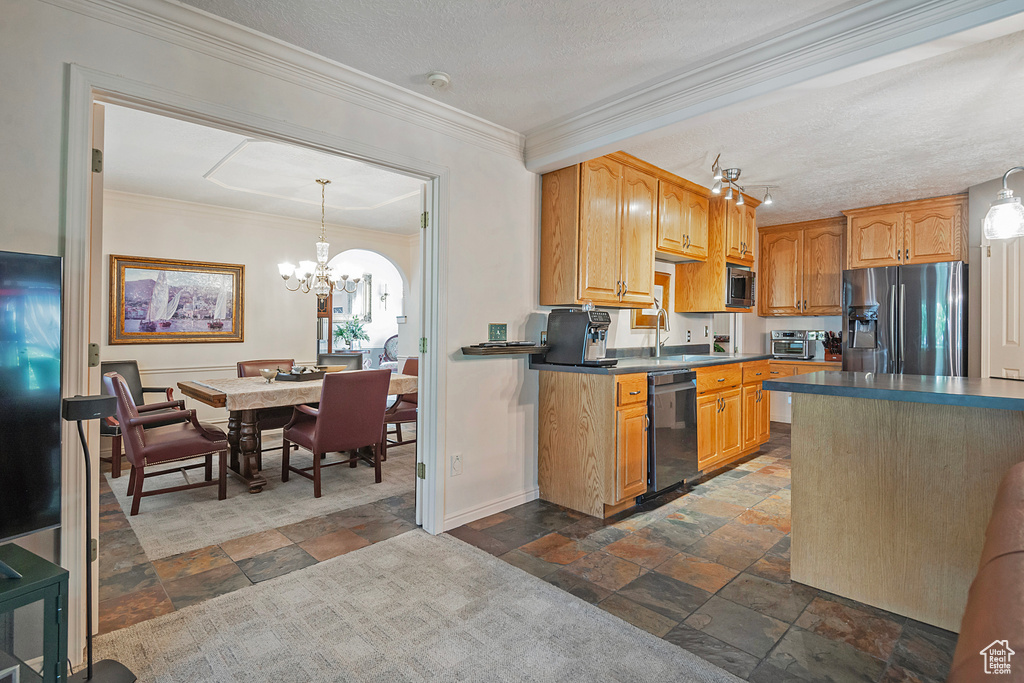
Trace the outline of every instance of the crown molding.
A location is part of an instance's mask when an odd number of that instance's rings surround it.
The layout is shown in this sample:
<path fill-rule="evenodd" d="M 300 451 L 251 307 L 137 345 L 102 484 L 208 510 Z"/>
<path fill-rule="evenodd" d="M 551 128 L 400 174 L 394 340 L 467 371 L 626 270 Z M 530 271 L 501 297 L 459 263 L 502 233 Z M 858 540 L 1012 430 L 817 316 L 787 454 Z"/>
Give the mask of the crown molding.
<path fill-rule="evenodd" d="M 523 159 L 524 136 L 517 132 L 290 44 L 173 0 L 40 0 L 48 4 L 173 44 L 308 88 L 315 91 L 436 131 L 471 144 L 517 158 Z"/>
<path fill-rule="evenodd" d="M 1023 12 L 1024 4 L 1019 0 L 870 0 L 814 22 L 622 96 L 588 110 L 527 132 L 525 155 L 527 169 L 541 173 L 620 149 L 622 141 L 764 94 Z"/>

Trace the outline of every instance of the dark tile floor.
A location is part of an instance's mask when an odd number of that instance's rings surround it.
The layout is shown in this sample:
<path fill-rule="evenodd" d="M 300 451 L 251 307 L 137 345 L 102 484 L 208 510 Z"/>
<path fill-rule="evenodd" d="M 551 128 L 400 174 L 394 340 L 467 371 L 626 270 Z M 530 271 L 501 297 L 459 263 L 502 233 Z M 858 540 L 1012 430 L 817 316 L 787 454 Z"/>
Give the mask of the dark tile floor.
<path fill-rule="evenodd" d="M 100 476 L 99 633 L 106 633 L 269 579 L 297 570 L 403 533 L 415 527 L 415 491 L 360 506 L 154 561 L 147 557 L 105 478 Z M 113 485 L 127 486 L 127 476 L 121 476 Z M 410 445 L 394 448 L 415 448 Z"/>
<path fill-rule="evenodd" d="M 538 500 L 457 528 L 449 533 L 631 623 L 751 681 L 864 681 L 937 683 L 946 679 L 957 635 L 909 619 L 789 581 L 790 499 L 789 425 L 772 422 L 772 438 L 759 454 L 712 476 L 684 494 L 677 491 L 604 521 Z"/>

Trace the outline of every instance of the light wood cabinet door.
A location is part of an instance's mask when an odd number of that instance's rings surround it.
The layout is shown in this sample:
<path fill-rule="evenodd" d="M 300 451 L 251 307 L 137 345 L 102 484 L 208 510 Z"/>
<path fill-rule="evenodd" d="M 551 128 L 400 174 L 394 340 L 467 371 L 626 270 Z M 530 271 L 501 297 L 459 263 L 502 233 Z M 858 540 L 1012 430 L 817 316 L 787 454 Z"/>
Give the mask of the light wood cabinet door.
<path fill-rule="evenodd" d="M 758 399 L 761 385 L 759 384 L 743 385 L 742 390 L 742 413 L 743 451 L 751 448 L 757 444 L 759 435 L 758 428 Z"/>
<path fill-rule="evenodd" d="M 724 200 L 726 249 L 724 257 L 728 260 L 738 262 L 743 259 L 743 245 L 745 228 L 743 218 L 742 206 L 737 206 L 734 200 Z"/>
<path fill-rule="evenodd" d="M 904 245 L 903 264 L 930 263 L 958 260 L 962 259 L 960 242 L 962 217 L 960 204 L 938 206 L 908 211 L 904 213 Z"/>
<path fill-rule="evenodd" d="M 756 207 L 745 204 L 741 207 L 742 223 L 741 260 L 749 264 L 753 264 L 755 257 L 755 242 L 757 234 L 756 225 Z"/>
<path fill-rule="evenodd" d="M 659 201 L 657 237 L 656 246 L 657 251 L 681 256 L 685 255 L 688 224 L 688 203 L 689 193 L 676 185 L 663 181 L 659 181 Z"/>
<path fill-rule="evenodd" d="M 742 393 L 741 388 L 730 389 L 718 393 L 721 400 L 721 409 L 719 413 L 718 454 L 720 459 L 729 460 L 737 456 L 743 449 L 742 418 Z"/>
<path fill-rule="evenodd" d="M 583 163 L 581 171 L 581 201 L 579 242 L 578 291 L 580 299 L 589 299 L 596 304 L 619 304 L 620 265 L 622 200 L 622 164 L 602 158 L 597 158 Z"/>
<path fill-rule="evenodd" d="M 801 314 L 803 305 L 801 268 L 803 257 L 803 231 L 793 230 L 791 231 L 764 233 L 761 237 L 761 253 L 759 279 L 758 313 L 762 316 L 793 316 Z"/>
<path fill-rule="evenodd" d="M 762 444 L 768 441 L 770 437 L 770 392 L 761 388 L 759 384 L 758 389 L 758 396 L 756 406 L 757 411 L 756 426 L 757 434 L 756 443 Z"/>
<path fill-rule="evenodd" d="M 719 396 L 717 392 L 697 397 L 698 456 L 698 467 L 703 470 L 708 464 L 712 463 L 718 459 L 718 428 Z"/>
<path fill-rule="evenodd" d="M 693 259 L 703 260 L 707 258 L 708 240 L 709 202 L 708 198 L 692 192 L 686 192 L 687 209 L 686 214 L 687 233 L 685 255 Z"/>
<path fill-rule="evenodd" d="M 848 247 L 850 252 L 849 261 L 851 268 L 865 268 L 895 265 L 901 265 L 904 234 L 904 214 L 898 211 L 850 217 L 848 233 L 849 240 Z"/>
<path fill-rule="evenodd" d="M 657 228 L 656 224 L 658 201 L 658 180 L 654 177 L 624 165 L 622 180 L 622 217 L 620 239 L 620 271 L 623 284 L 622 294 L 618 299 L 623 303 L 648 305 L 653 303 L 654 281 L 654 241 Z"/>
<path fill-rule="evenodd" d="M 616 480 L 615 485 L 616 503 L 638 496 L 647 491 L 647 417 L 646 404 L 633 407 L 616 410 L 616 429 L 617 435 L 616 458 Z"/>
<path fill-rule="evenodd" d="M 802 252 L 802 288 L 803 292 L 801 313 L 805 315 L 841 315 L 842 265 L 842 252 L 844 237 L 844 231 L 841 226 L 830 226 L 804 230 Z"/>

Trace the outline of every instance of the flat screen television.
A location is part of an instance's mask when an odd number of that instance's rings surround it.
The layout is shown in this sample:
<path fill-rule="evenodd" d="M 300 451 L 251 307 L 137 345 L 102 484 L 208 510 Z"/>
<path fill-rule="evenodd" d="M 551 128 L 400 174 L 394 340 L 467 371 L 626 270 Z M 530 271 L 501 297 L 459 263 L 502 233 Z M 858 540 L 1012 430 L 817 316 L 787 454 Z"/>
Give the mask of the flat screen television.
<path fill-rule="evenodd" d="M 61 503 L 61 426 L 62 260 L 58 257 L 0 251 L 0 542 L 59 526 Z"/>

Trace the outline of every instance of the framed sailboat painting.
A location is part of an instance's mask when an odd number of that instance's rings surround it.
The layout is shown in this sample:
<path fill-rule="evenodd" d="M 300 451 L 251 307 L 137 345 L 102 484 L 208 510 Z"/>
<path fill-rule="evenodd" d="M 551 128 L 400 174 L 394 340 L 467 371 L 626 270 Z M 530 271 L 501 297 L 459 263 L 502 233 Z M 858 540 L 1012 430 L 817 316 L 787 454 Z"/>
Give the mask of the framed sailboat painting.
<path fill-rule="evenodd" d="M 244 329 L 244 265 L 224 264 L 110 255 L 109 344 L 242 342 Z"/>

